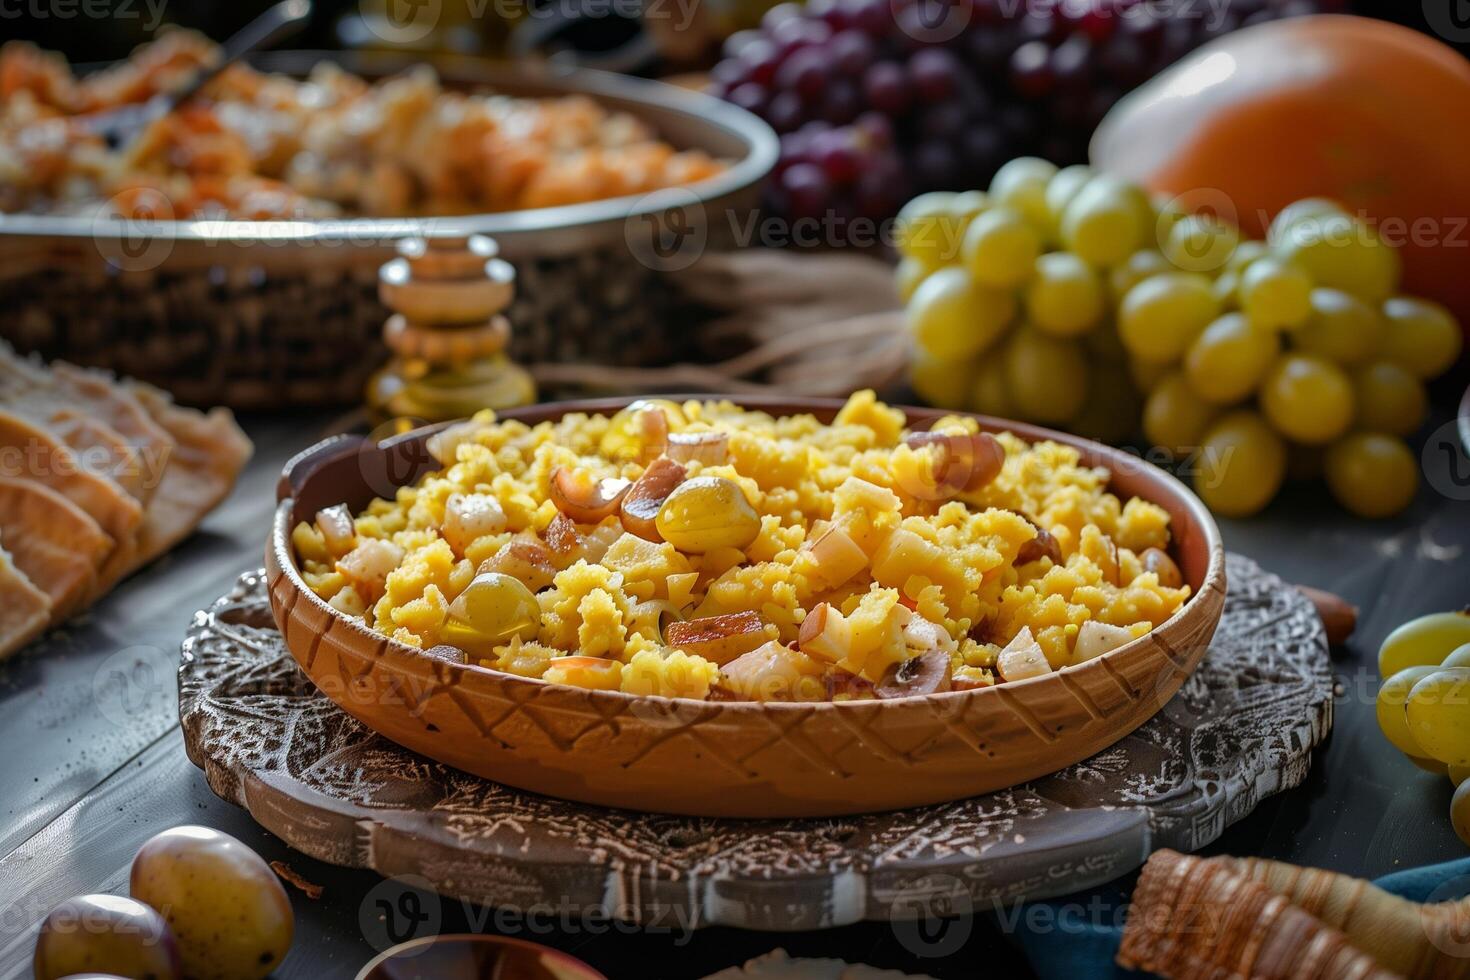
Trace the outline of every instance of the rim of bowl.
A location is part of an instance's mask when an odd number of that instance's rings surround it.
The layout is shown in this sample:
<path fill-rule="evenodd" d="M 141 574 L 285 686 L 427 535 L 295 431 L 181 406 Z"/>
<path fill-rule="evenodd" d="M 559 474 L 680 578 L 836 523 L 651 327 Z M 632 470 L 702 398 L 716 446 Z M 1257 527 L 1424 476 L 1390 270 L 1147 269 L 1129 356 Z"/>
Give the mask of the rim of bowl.
<path fill-rule="evenodd" d="M 605 104 L 610 99 L 671 110 L 743 142 L 746 152 L 725 171 L 699 181 L 644 193 L 553 207 L 433 217 L 356 217 L 254 221 L 227 219 L 188 219 L 148 222 L 149 238 L 219 247 L 246 244 L 376 243 L 409 236 L 506 235 L 557 231 L 624 221 L 674 208 L 707 205 L 752 188 L 767 176 L 779 157 L 779 140 L 768 124 L 750 112 L 711 95 L 662 82 L 593 69 L 544 64 L 513 68 L 516 84 L 551 86 L 564 95 L 586 95 Z M 380 52 L 329 52 L 302 49 L 264 53 L 251 61 L 265 70 L 293 74 L 320 60 L 386 77 L 388 68 L 428 64 L 451 82 L 487 87 L 509 84 L 510 66 L 453 56 L 413 57 Z M 129 235 L 126 224 L 91 213 L 76 215 L 20 213 L 0 214 L 0 235 L 31 235 L 65 239 L 109 240 Z"/>
<path fill-rule="evenodd" d="M 1173 490 L 1204 537 L 1208 558 L 1201 583 L 1173 615 L 1147 633 L 1084 663 L 1072 664 L 1039 676 L 962 691 L 949 691 L 877 700 L 877 704 L 903 704 L 925 699 L 987 695 L 1004 687 L 1011 690 L 1055 680 L 1059 675 L 1143 646 L 1156 633 L 1191 615 L 1208 590 L 1226 591 L 1223 539 L 1211 513 L 1199 498 L 1175 476 L 1148 461 L 1102 443 L 1039 426 L 991 416 L 904 405 L 890 405 L 904 412 L 910 421 L 932 421 L 950 414 L 974 418 L 984 425 L 1010 432 L 1030 443 L 1051 440 L 1093 451 L 1112 461 L 1122 456 L 1160 477 Z M 764 410 L 762 406 L 781 408 L 789 414 L 810 414 L 842 407 L 844 399 L 770 395 L 716 396 L 706 394 L 674 393 L 548 402 L 495 413 L 500 421 L 524 421 L 524 417 L 558 417 L 574 412 L 592 414 L 614 411 L 640 399 L 657 398 L 680 402 L 690 400 L 728 401 L 745 409 Z M 871 701 L 719 701 L 631 694 L 620 691 L 586 688 L 517 675 L 468 662 L 444 661 L 448 668 L 505 679 L 509 683 L 519 682 L 576 691 L 595 699 L 634 700 L 716 705 L 719 709 L 796 711 L 841 710 L 850 705 L 868 705 Z M 361 620 L 343 615 L 310 589 L 301 577 L 290 541 L 294 496 L 277 501 L 269 545 L 282 569 L 303 596 L 359 635 L 403 655 L 422 656 L 424 652 L 367 627 Z M 376 447 L 385 448 L 455 424 L 457 420 L 425 426 L 379 441 Z M 286 469 L 317 448 L 342 437 L 334 436 L 316 443 L 286 463 Z"/>

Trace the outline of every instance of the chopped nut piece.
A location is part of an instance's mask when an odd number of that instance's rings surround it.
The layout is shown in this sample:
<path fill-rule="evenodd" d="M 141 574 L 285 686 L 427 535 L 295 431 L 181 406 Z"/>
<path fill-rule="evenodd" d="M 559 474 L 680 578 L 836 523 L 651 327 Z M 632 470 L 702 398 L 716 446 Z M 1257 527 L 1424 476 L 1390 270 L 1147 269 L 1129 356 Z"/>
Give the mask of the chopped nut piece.
<path fill-rule="evenodd" d="M 809 552 L 814 563 L 816 572 L 828 588 L 835 588 L 843 584 L 864 569 L 868 563 L 868 557 L 840 523 L 832 523 L 813 539 L 803 545 L 804 550 Z"/>
<path fill-rule="evenodd" d="M 802 623 L 798 641 L 802 652 L 833 664 L 847 659 L 851 651 L 852 638 L 850 625 L 838 610 L 824 602 L 809 611 Z"/>
<path fill-rule="evenodd" d="M 1039 560 L 1043 557 L 1050 558 L 1054 564 L 1062 565 L 1062 557 L 1059 543 L 1048 531 L 1032 522 L 1036 529 L 1036 536 L 1020 546 L 1015 562 L 1018 566 Z"/>
<path fill-rule="evenodd" d="M 315 523 L 322 535 L 328 551 L 334 556 L 342 556 L 357 545 L 355 526 L 351 513 L 344 503 L 320 510 L 316 515 Z"/>
<path fill-rule="evenodd" d="M 1089 620 L 1081 625 L 1076 638 L 1073 653 L 1074 663 L 1081 663 L 1096 658 L 1133 640 L 1135 635 L 1126 628 L 1107 624 L 1097 620 Z"/>
<path fill-rule="evenodd" d="M 1012 681 L 1041 676 L 1053 671 L 1040 646 L 1035 640 L 1029 627 L 1024 627 L 1002 651 L 997 658 L 997 669 L 1004 681 Z"/>
<path fill-rule="evenodd" d="M 1004 447 L 989 433 L 957 433 L 918 432 L 906 435 L 903 442 L 913 450 L 931 446 L 934 461 L 931 473 L 926 475 L 926 486 L 922 488 L 908 488 L 913 495 L 926 499 L 940 499 L 954 496 L 961 492 L 973 492 L 992 482 L 1001 473 L 1006 457 Z"/>

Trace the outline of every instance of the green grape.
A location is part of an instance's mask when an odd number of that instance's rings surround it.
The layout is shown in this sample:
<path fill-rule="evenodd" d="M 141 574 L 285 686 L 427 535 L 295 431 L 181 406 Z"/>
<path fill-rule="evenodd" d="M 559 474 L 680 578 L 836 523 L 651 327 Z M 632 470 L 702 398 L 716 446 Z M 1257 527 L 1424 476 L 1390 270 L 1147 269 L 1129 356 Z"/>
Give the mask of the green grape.
<path fill-rule="evenodd" d="M 1227 312 L 1239 309 L 1239 297 L 1238 290 L 1240 278 L 1237 272 L 1225 270 L 1213 281 L 1212 291 L 1222 311 Z"/>
<path fill-rule="evenodd" d="M 911 299 L 913 294 L 924 278 L 934 270 L 924 264 L 921 260 L 906 256 L 900 259 L 895 271 L 895 286 L 901 300 L 906 303 Z"/>
<path fill-rule="evenodd" d="M 1240 241 L 1227 263 L 1226 269 L 1240 274 L 1250 265 L 1257 260 L 1268 255 L 1270 251 L 1264 242 L 1250 239 Z"/>
<path fill-rule="evenodd" d="M 1150 201 L 1150 207 L 1154 217 L 1154 242 L 1159 250 L 1163 252 L 1174 227 L 1189 215 L 1181 206 L 1178 198 L 1172 198 L 1162 195 L 1157 195 Z"/>
<path fill-rule="evenodd" d="M 1228 313 L 1215 321 L 1194 341 L 1185 357 L 1185 370 L 1191 386 L 1203 399 L 1217 404 L 1226 405 L 1243 400 L 1255 391 L 1279 354 L 1279 341 L 1274 331 L 1256 326 L 1242 313 Z"/>
<path fill-rule="evenodd" d="M 965 358 L 984 350 L 1003 333 L 1016 314 L 1016 301 L 1011 293 L 975 285 L 964 269 L 948 266 L 926 277 L 916 290 L 907 308 L 907 320 L 915 341 L 924 352 L 935 358 Z"/>
<path fill-rule="evenodd" d="M 1123 262 L 1110 269 L 1108 273 L 1109 294 L 1112 304 L 1118 305 L 1133 287 L 1144 280 L 1160 273 L 1173 272 L 1172 267 L 1159 251 L 1149 248 L 1137 250 Z"/>
<path fill-rule="evenodd" d="M 1317 285 L 1342 290 L 1374 305 L 1382 302 L 1397 290 L 1400 274 L 1400 261 L 1396 252 L 1381 241 L 1373 231 L 1347 215 L 1329 214 L 1324 217 L 1299 220 L 1285 229 L 1283 236 L 1274 246 L 1278 256 L 1304 270 Z"/>
<path fill-rule="evenodd" d="M 1410 666 L 1440 666 L 1452 652 L 1458 652 L 1459 647 L 1470 642 L 1470 610 L 1426 614 L 1401 624 L 1386 637 L 1378 654 L 1379 675 L 1388 676 Z"/>
<path fill-rule="evenodd" d="M 1382 309 L 1386 325 L 1380 346 L 1380 356 L 1404 367 L 1422 379 L 1429 380 L 1447 371 L 1459 357 L 1463 341 L 1460 325 L 1446 308 L 1429 300 L 1407 297 L 1393 297 L 1385 302 Z"/>
<path fill-rule="evenodd" d="M 899 211 L 894 224 L 895 246 L 902 256 L 916 259 L 933 270 L 954 263 L 959 255 L 963 221 L 953 208 L 957 195 L 949 192 L 931 192 L 912 199 Z"/>
<path fill-rule="evenodd" d="M 1425 751 L 1414 738 L 1409 729 L 1405 706 L 1410 690 L 1421 680 L 1440 668 L 1432 666 L 1413 666 L 1400 671 L 1383 681 L 1378 694 L 1376 704 L 1376 713 L 1379 726 L 1386 739 L 1407 756 L 1421 758 L 1425 756 Z"/>
<path fill-rule="evenodd" d="M 1285 475 L 1287 446 L 1255 411 L 1239 410 L 1222 417 L 1210 427 L 1203 440 L 1194 481 L 1196 493 L 1215 512 L 1228 517 L 1244 517 L 1254 514 L 1266 506 L 1279 490 Z"/>
<path fill-rule="evenodd" d="M 1437 760 L 1420 756 L 1409 756 L 1409 761 L 1419 768 L 1425 771 L 1438 776 L 1448 776 L 1448 765 Z"/>
<path fill-rule="evenodd" d="M 1042 233 L 1047 235 L 1052 224 L 1046 201 L 1046 193 L 1050 182 L 1059 172 L 1053 163 L 1034 157 L 1021 157 L 1010 161 L 999 168 L 992 179 L 989 191 L 993 203 L 1010 207 L 1020 213 Z"/>
<path fill-rule="evenodd" d="M 979 190 L 970 190 L 955 194 L 948 208 L 959 220 L 963 228 L 967 228 L 972 221 L 981 214 L 990 209 L 992 204 L 987 193 Z"/>
<path fill-rule="evenodd" d="M 1059 228 L 1066 208 L 1087 183 L 1093 179 L 1094 171 L 1088 165 L 1078 164 L 1062 168 L 1049 182 L 1045 194 L 1045 199 L 1052 229 Z"/>
<path fill-rule="evenodd" d="M 1361 430 L 1408 437 L 1420 427 L 1427 413 L 1427 395 L 1423 384 L 1409 371 L 1394 363 L 1379 361 L 1358 369 L 1354 374 L 1355 427 Z"/>
<path fill-rule="evenodd" d="M 1351 366 L 1364 363 L 1377 353 L 1385 330 L 1385 322 L 1375 309 L 1349 293 L 1332 288 L 1321 287 L 1310 290 L 1311 313 L 1306 322 L 1293 333 L 1294 344 L 1303 352 L 1317 355 L 1340 364 Z"/>
<path fill-rule="evenodd" d="M 981 357 L 968 392 L 967 406 L 969 410 L 981 414 L 1004 418 L 1012 417 L 1016 410 L 1007 385 L 1006 374 L 1006 360 L 1001 351 Z"/>
<path fill-rule="evenodd" d="M 1329 490 L 1344 507 L 1358 516 L 1370 519 L 1388 517 L 1401 511 L 1411 503 L 1417 491 L 1419 471 L 1415 455 L 1400 438 L 1376 433 L 1354 433 L 1328 447 L 1324 462 L 1324 471 Z"/>
<path fill-rule="evenodd" d="M 1458 788 L 1452 799 L 1451 810 L 1451 820 L 1453 828 L 1458 836 L 1466 845 L 1470 847 L 1470 779 L 1459 783 Z"/>
<path fill-rule="evenodd" d="M 1423 748 L 1425 756 L 1460 767 L 1470 765 L 1470 668 L 1442 668 L 1430 673 L 1415 683 L 1408 694 L 1405 706 L 1409 731 L 1414 741 Z"/>
<path fill-rule="evenodd" d="M 1273 219 L 1267 233 L 1267 241 L 1273 244 L 1278 243 L 1284 239 L 1289 228 L 1300 223 L 1311 221 L 1319 221 L 1331 216 L 1342 216 L 1346 213 L 1339 204 L 1329 199 L 1317 197 L 1303 199 L 1288 205 Z"/>
<path fill-rule="evenodd" d="M 1263 257 L 1251 262 L 1240 274 L 1239 293 L 1242 309 L 1260 326 L 1292 329 L 1304 323 L 1312 311 L 1311 300 L 1312 284 L 1310 278 L 1299 269 L 1272 257 Z M 1259 243 L 1243 243 L 1238 252 L 1248 244 Z"/>
<path fill-rule="evenodd" d="M 1098 276 L 1080 257 L 1067 252 L 1053 252 L 1038 257 L 1034 264 L 1034 272 L 1025 294 L 1025 307 L 1028 320 L 1039 330 L 1060 337 L 1074 337 L 1086 332 L 1099 322 L 1105 311 L 1103 286 Z"/>
<path fill-rule="evenodd" d="M 1219 305 L 1213 293 L 1211 281 L 1207 277 L 1191 273 L 1169 273 L 1149 277 L 1132 288 L 1124 298 L 1118 314 L 1118 326 L 1121 338 L 1132 356 L 1141 360 L 1170 363 L 1180 358 L 1199 334 L 1219 315 Z"/>
<path fill-rule="evenodd" d="M 1218 408 L 1198 396 L 1183 373 L 1176 370 L 1159 381 L 1147 397 L 1143 411 L 1143 432 L 1151 444 L 1165 449 L 1176 457 L 1186 457 L 1202 444 L 1205 434 L 1218 414 Z"/>
<path fill-rule="evenodd" d="M 1187 215 L 1174 224 L 1164 242 L 1163 252 L 1168 260 L 1179 269 L 1190 272 L 1214 273 L 1226 266 L 1240 239 L 1238 229 L 1216 218 L 1204 215 Z"/>
<path fill-rule="evenodd" d="M 1045 334 L 1031 326 L 1017 331 L 1005 351 L 1007 390 L 1020 416 L 1027 420 L 1052 424 L 1064 423 L 1075 417 L 1085 402 L 1088 384 L 1087 361 L 1077 343 Z"/>
<path fill-rule="evenodd" d="M 1470 643 L 1465 643 L 1455 649 L 1442 661 L 1441 666 L 1448 667 L 1455 667 L 1470 668 Z"/>
<path fill-rule="evenodd" d="M 1266 417 L 1277 430 L 1292 440 L 1310 445 L 1331 442 L 1346 431 L 1353 418 L 1352 382 L 1340 367 L 1321 358 L 1300 354 L 1288 354 L 1278 360 L 1268 373 L 1261 387 L 1261 407 Z"/>
<path fill-rule="evenodd" d="M 976 364 L 972 358 L 938 358 L 929 356 L 921 352 L 916 352 L 910 364 L 910 384 L 921 399 L 929 405 L 952 408 L 959 408 L 965 405 L 976 370 Z"/>
<path fill-rule="evenodd" d="M 1115 178 L 1104 176 L 1094 178 L 1073 197 L 1063 213 L 1060 225 L 1060 240 L 1064 247 L 1095 267 L 1111 267 L 1124 261 L 1146 241 L 1148 216 L 1146 200 L 1137 188 Z"/>
<path fill-rule="evenodd" d="M 977 283 L 997 288 L 1018 287 L 1031 276 L 1042 247 L 1041 237 L 1032 225 L 1018 212 L 1006 207 L 995 207 L 976 218 L 967 229 L 961 249 L 963 263 Z"/>

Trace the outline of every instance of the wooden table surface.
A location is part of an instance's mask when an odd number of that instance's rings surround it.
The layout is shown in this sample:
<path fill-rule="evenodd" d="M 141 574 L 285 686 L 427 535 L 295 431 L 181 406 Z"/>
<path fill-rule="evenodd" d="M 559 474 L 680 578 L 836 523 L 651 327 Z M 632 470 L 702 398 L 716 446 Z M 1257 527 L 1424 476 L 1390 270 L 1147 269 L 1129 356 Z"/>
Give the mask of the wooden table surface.
<path fill-rule="evenodd" d="M 126 582 L 86 616 L 0 666 L 0 978 L 28 977 L 35 926 L 53 905 L 78 892 L 125 891 L 127 867 L 138 844 L 159 830 L 182 823 L 202 823 L 236 835 L 269 859 L 282 859 L 326 891 L 318 901 L 293 892 L 297 921 L 295 946 L 277 976 L 321 980 L 354 976 L 387 931 L 507 931 L 571 950 L 613 978 L 691 980 L 782 946 L 795 955 L 839 957 L 941 978 L 1026 974 L 999 918 L 985 915 L 934 923 L 931 930 L 871 923 L 814 934 L 760 934 L 728 929 L 642 934 L 611 922 L 571 923 L 552 913 L 518 922 L 414 893 L 370 873 L 339 870 L 291 852 L 236 808 L 217 799 L 185 756 L 177 724 L 174 676 L 179 642 L 193 612 L 227 590 L 241 570 L 259 564 L 280 464 L 325 431 L 331 420 L 325 416 L 244 418 L 257 455 L 230 499 L 179 550 Z M 1363 610 L 1357 635 L 1335 658 L 1342 684 L 1334 731 L 1304 786 L 1273 798 L 1226 833 L 1214 852 L 1269 856 L 1369 876 L 1466 855 L 1448 825 L 1449 783 L 1417 770 L 1382 738 L 1374 721 L 1375 650 L 1387 631 L 1405 619 L 1470 603 L 1470 505 L 1425 485 L 1411 510 L 1390 522 L 1368 523 L 1348 518 L 1317 487 L 1290 492 L 1256 520 L 1222 522 L 1226 543 L 1288 579 L 1341 593 Z M 1430 482 L 1449 487 L 1447 456 Z M 1454 494 L 1470 499 L 1469 485 Z"/>

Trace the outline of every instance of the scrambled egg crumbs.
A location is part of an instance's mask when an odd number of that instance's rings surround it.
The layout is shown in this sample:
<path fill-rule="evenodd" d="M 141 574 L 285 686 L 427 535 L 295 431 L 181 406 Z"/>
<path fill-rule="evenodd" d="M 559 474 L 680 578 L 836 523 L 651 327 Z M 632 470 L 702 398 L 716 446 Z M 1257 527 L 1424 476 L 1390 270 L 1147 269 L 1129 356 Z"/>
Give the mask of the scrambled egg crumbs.
<path fill-rule="evenodd" d="M 638 401 L 612 417 L 578 414 L 531 426 L 481 413 L 430 438 L 430 449 L 444 468 L 353 515 L 344 507 L 329 508 L 294 530 L 293 541 L 306 584 L 338 610 L 412 647 L 457 646 L 466 662 L 527 677 L 652 697 L 835 700 L 901 696 L 1011 682 L 1090 659 L 1144 634 L 1175 614 L 1190 594 L 1168 552 L 1169 515 L 1154 503 L 1111 495 L 1107 470 L 1082 465 L 1078 451 L 1062 444 L 980 433 L 973 419 L 946 416 L 922 434 L 906 430 L 904 414 L 864 391 L 854 394 L 828 425 L 807 414 L 779 418 L 721 401 Z"/>

